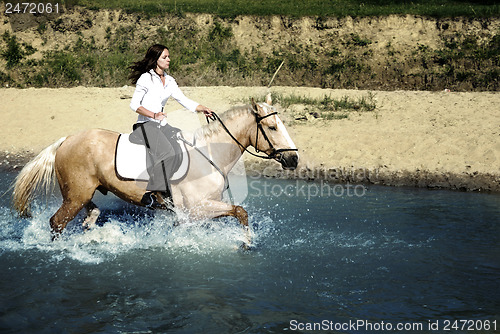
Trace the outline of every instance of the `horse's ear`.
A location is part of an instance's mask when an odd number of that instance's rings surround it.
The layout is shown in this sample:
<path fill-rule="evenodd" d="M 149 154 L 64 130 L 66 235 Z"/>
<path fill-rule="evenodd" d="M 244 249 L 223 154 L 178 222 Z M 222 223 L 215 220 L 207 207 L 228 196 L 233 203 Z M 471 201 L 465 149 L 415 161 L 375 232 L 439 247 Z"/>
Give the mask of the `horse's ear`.
<path fill-rule="evenodd" d="M 252 108 L 257 114 L 258 112 L 258 107 L 253 97 L 251 99 Z"/>
<path fill-rule="evenodd" d="M 271 93 L 269 93 L 266 95 L 266 99 L 265 101 L 268 105 L 272 105 L 272 100 Z"/>

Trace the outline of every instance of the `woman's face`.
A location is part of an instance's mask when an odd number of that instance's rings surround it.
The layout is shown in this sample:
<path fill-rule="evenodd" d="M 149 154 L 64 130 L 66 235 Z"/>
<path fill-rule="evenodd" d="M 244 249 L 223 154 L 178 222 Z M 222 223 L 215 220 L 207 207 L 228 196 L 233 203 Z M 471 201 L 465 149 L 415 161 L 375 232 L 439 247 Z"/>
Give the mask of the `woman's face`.
<path fill-rule="evenodd" d="M 157 61 L 157 68 L 158 68 L 163 71 L 167 70 L 169 67 L 170 60 L 169 55 L 169 53 L 168 49 L 164 49 L 164 50 L 160 56 Z"/>

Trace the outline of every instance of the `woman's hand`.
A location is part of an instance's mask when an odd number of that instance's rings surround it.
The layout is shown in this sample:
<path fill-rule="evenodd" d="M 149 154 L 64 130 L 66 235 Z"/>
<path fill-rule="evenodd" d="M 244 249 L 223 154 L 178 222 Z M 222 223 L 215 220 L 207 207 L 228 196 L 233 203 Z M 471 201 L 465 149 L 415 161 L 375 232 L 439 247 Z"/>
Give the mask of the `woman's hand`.
<path fill-rule="evenodd" d="M 157 112 L 159 113 L 155 113 L 153 118 L 156 120 L 161 121 L 166 117 L 164 113 L 162 112 Z"/>
<path fill-rule="evenodd" d="M 198 105 L 196 109 L 197 112 L 202 112 L 206 115 L 204 116 L 210 117 L 212 116 L 213 110 L 212 110 L 209 108 L 202 105 Z"/>

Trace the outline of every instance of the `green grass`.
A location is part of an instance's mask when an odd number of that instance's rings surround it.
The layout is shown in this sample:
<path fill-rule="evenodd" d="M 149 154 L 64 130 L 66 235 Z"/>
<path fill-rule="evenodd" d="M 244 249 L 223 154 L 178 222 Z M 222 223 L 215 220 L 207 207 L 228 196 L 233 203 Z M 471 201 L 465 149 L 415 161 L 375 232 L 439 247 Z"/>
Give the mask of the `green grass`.
<path fill-rule="evenodd" d="M 324 95 L 321 97 L 313 97 L 302 95 L 290 94 L 286 95 L 277 93 L 272 94 L 273 104 L 278 105 L 285 110 L 283 111 L 288 113 L 295 122 L 307 121 L 316 118 L 326 120 L 344 119 L 349 117 L 349 113 L 354 112 L 373 112 L 377 109 L 375 94 L 370 92 L 359 97 L 352 97 L 345 95 L 339 98 L 332 98 L 331 95 Z M 265 101 L 265 96 L 253 97 L 258 101 Z M 251 98 L 241 101 L 234 102 L 248 102 Z"/>
<path fill-rule="evenodd" d="M 500 15 L 500 6 L 496 0 L 486 0 L 482 1 L 474 0 L 429 0 L 417 1 L 395 0 L 140 0 L 69 0 L 65 1 L 92 9 L 122 9 L 128 12 L 139 12 L 154 16 L 164 13 L 175 13 L 182 14 L 187 12 L 216 14 L 222 17 L 234 17 L 238 15 L 255 15 L 259 16 L 280 15 L 297 17 L 308 16 L 335 16 L 339 17 L 350 16 L 356 17 L 371 16 L 381 16 L 395 14 L 410 14 L 437 17 L 454 17 L 458 16 L 475 17 L 491 17 Z"/>
<path fill-rule="evenodd" d="M 319 110 L 324 111 L 330 111 L 332 110 L 337 111 L 341 110 L 356 111 L 374 111 L 376 108 L 375 98 L 374 94 L 370 92 L 366 96 L 362 96 L 358 98 L 353 98 L 348 96 L 344 96 L 338 99 L 332 98 L 331 95 L 325 95 L 319 98 L 315 98 L 308 96 L 304 96 L 292 94 L 288 95 L 274 94 L 273 99 L 287 109 L 292 105 L 300 104 L 314 107 Z"/>

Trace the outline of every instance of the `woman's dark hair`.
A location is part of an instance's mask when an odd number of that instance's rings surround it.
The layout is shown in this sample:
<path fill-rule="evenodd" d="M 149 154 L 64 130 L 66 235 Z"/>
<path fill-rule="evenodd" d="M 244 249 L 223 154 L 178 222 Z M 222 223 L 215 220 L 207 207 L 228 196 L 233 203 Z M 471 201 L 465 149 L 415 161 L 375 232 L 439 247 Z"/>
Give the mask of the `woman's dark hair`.
<path fill-rule="evenodd" d="M 160 44 L 155 44 L 150 47 L 147 51 L 145 57 L 141 60 L 132 64 L 129 68 L 133 71 L 128 78 L 132 80 L 132 84 L 136 84 L 137 81 L 142 74 L 147 72 L 152 69 L 155 69 L 157 65 L 157 61 L 165 49 L 169 49 L 165 46 Z"/>

